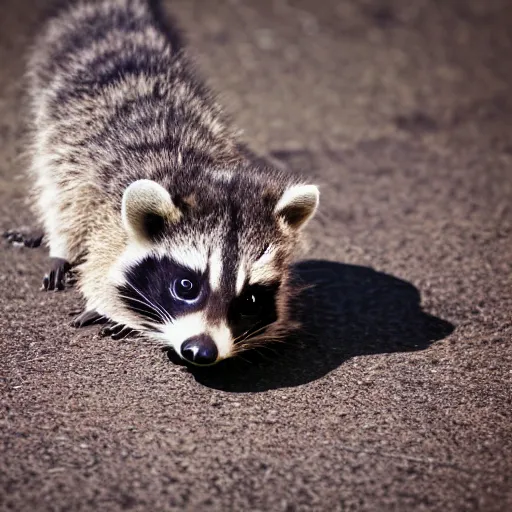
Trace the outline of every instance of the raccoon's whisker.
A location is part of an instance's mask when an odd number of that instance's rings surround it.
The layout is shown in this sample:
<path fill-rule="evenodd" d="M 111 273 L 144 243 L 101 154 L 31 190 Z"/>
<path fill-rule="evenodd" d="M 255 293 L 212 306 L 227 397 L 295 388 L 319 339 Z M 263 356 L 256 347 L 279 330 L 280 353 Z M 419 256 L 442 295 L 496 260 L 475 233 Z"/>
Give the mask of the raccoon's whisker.
<path fill-rule="evenodd" d="M 165 318 L 171 323 L 175 322 L 174 321 L 174 320 L 171 316 L 159 302 L 155 302 L 155 305 L 159 307 L 164 313 L 165 314 Z"/>
<path fill-rule="evenodd" d="M 252 336 L 255 336 L 262 332 L 262 331 L 268 327 L 268 325 L 264 325 L 255 331 L 251 333 L 251 328 L 250 328 L 243 333 L 236 337 L 233 341 L 233 343 L 235 343 L 242 339 L 243 340 L 252 338 Z"/>
<path fill-rule="evenodd" d="M 246 331 L 235 338 L 234 337 L 233 343 L 237 343 L 239 340 L 244 339 L 246 338 L 244 338 L 250 331 L 250 329 L 246 330 Z"/>
<path fill-rule="evenodd" d="M 253 336 L 257 336 L 259 334 L 268 327 L 268 325 L 264 325 L 256 330 L 257 331 L 251 332 L 250 328 L 246 331 L 234 339 L 233 344 L 242 339 L 244 340 L 248 339 L 252 339 Z"/>
<path fill-rule="evenodd" d="M 149 311 L 138 308 L 132 305 L 131 308 L 135 311 L 137 311 L 146 315 L 150 315 L 153 320 L 155 320 L 159 322 L 161 321 L 165 321 L 165 319 L 161 317 L 160 313 L 149 304 L 134 298 L 122 295 L 119 295 L 120 298 L 124 298 L 131 301 L 137 302 L 143 305 L 151 308 L 152 310 Z"/>
<path fill-rule="evenodd" d="M 155 304 L 147 297 L 136 287 L 129 281 L 127 281 L 127 284 L 137 293 L 145 300 L 147 301 L 148 305 L 152 306 L 156 311 L 159 311 L 162 316 L 162 319 L 164 319 L 172 323 L 172 319 L 168 313 L 160 306 L 160 307 Z"/>
<path fill-rule="evenodd" d="M 265 334 L 264 332 L 270 325 L 264 325 L 252 333 L 251 333 L 246 336 L 242 341 L 250 341 L 250 345 L 253 346 L 259 342 L 260 340 L 264 343 L 271 339 L 276 340 L 276 341 L 280 338 L 284 338 L 288 333 L 288 331 L 283 330 L 283 332 L 277 332 L 270 334 Z"/>
<path fill-rule="evenodd" d="M 139 312 L 145 316 L 147 316 L 152 320 L 156 322 L 161 322 L 161 318 L 154 313 L 150 312 L 149 312 L 146 310 L 134 307 L 131 307 L 132 311 L 134 311 Z"/>
<path fill-rule="evenodd" d="M 154 311 L 160 313 L 158 314 L 163 316 L 164 312 L 159 310 L 155 304 L 147 297 L 134 285 L 128 280 L 127 280 L 126 284 L 130 286 L 144 301 L 141 301 L 137 299 L 134 299 L 130 297 L 130 300 L 137 300 L 141 303 L 147 306 L 150 306 Z"/>
<path fill-rule="evenodd" d="M 267 347 L 271 343 L 285 343 L 287 338 L 286 333 L 281 334 L 276 334 L 267 336 L 263 335 L 259 336 L 255 338 L 249 338 L 242 343 L 239 343 L 236 348 L 243 350 L 261 347 Z"/>
<path fill-rule="evenodd" d="M 257 341 L 250 340 L 249 342 L 249 346 L 256 346 L 254 347 L 262 346 L 266 346 L 269 344 L 286 343 L 286 338 L 282 337 L 273 337 L 263 338 L 263 337 L 256 340 Z"/>
<path fill-rule="evenodd" d="M 253 339 L 249 338 L 244 339 L 244 340 L 236 345 L 237 348 L 245 349 L 248 348 L 253 348 L 258 346 L 263 343 L 262 342 L 263 338 L 257 338 Z"/>
<path fill-rule="evenodd" d="M 250 332 L 249 336 L 251 337 L 259 335 L 262 332 L 267 328 L 270 327 L 267 325 L 263 325 L 265 326 L 262 326 L 256 330 L 252 332 Z"/>
<path fill-rule="evenodd" d="M 265 344 L 257 345 L 253 345 L 249 343 L 250 344 L 245 344 L 237 347 L 237 350 L 233 353 L 240 358 L 240 354 L 250 350 L 253 350 L 259 354 L 264 356 L 265 358 L 266 359 L 270 359 L 261 353 L 264 350 L 270 350 L 273 352 L 277 352 L 273 350 L 270 347 Z"/>
<path fill-rule="evenodd" d="M 131 283 L 128 280 L 127 283 L 131 286 L 133 290 L 137 293 L 146 301 L 147 301 L 147 305 L 152 306 L 155 311 L 159 312 L 159 313 L 164 321 L 166 320 L 171 321 L 172 321 L 169 314 L 161 307 L 160 307 L 156 304 L 155 304 L 147 297 L 136 287 Z"/>
<path fill-rule="evenodd" d="M 161 316 L 160 311 L 156 309 L 153 305 L 130 296 L 123 295 L 119 295 L 120 298 L 123 298 L 127 300 L 137 302 L 143 305 L 148 307 L 157 314 L 158 318 L 164 320 Z"/>
<path fill-rule="evenodd" d="M 153 320 L 158 322 L 161 321 L 160 317 L 156 316 L 155 314 L 142 309 L 138 308 L 131 306 L 132 311 L 136 311 L 148 316 Z"/>
<path fill-rule="evenodd" d="M 276 332 L 272 334 L 266 334 L 261 332 L 270 326 L 266 325 L 261 327 L 249 335 L 244 338 L 234 346 L 233 354 L 237 355 L 246 350 L 262 348 L 269 348 L 267 344 L 274 343 L 281 343 L 285 342 L 289 331 L 286 329 L 282 329 L 282 332 Z M 248 332 L 248 330 L 234 340 L 234 344 Z"/>

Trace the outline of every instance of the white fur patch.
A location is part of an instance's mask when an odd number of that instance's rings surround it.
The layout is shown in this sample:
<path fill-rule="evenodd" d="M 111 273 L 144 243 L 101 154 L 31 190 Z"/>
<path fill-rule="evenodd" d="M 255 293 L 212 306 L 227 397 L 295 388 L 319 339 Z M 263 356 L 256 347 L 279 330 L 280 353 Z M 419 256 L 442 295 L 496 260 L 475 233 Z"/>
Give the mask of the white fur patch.
<path fill-rule="evenodd" d="M 262 266 L 268 264 L 273 258 L 275 253 L 274 248 L 272 244 L 270 244 L 266 249 L 262 256 L 255 262 L 255 266 Z"/>
<path fill-rule="evenodd" d="M 242 258 L 239 265 L 237 274 L 236 285 L 236 294 L 239 295 L 242 291 L 245 282 L 246 276 L 245 264 L 245 260 Z"/>
<path fill-rule="evenodd" d="M 279 279 L 280 273 L 278 269 L 276 269 L 270 265 L 264 265 L 266 266 L 255 267 L 251 270 L 249 282 L 251 284 L 259 284 L 270 283 Z"/>
<path fill-rule="evenodd" d="M 186 268 L 202 273 L 206 271 L 208 260 L 206 250 L 201 251 L 198 247 L 184 246 L 181 247 L 177 246 L 170 249 L 162 248 L 159 250 L 159 254 L 169 256 L 180 265 Z"/>
<path fill-rule="evenodd" d="M 273 281 L 279 277 L 279 271 L 273 267 L 273 261 L 275 254 L 275 248 L 271 243 L 267 248 L 264 253 L 254 264 L 251 269 L 249 282 L 250 284 L 265 283 Z"/>
<path fill-rule="evenodd" d="M 214 291 L 219 289 L 221 284 L 222 274 L 222 256 L 221 249 L 217 247 L 212 253 L 209 260 L 209 276 L 211 289 Z"/>
<path fill-rule="evenodd" d="M 231 355 L 233 347 L 233 338 L 230 330 L 224 321 L 219 327 L 213 327 L 208 330 L 208 332 L 212 337 L 217 347 L 218 351 L 218 358 L 223 359 L 228 357 Z"/>

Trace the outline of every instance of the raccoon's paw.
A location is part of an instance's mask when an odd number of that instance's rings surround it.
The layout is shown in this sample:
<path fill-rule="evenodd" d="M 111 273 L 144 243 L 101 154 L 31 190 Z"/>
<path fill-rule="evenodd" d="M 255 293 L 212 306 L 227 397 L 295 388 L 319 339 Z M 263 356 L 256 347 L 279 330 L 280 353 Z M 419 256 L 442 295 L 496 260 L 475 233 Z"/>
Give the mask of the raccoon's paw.
<path fill-rule="evenodd" d="M 36 248 L 41 246 L 44 235 L 42 232 L 30 232 L 26 229 L 20 229 L 18 230 L 8 230 L 3 233 L 2 237 L 6 239 L 8 243 L 9 243 L 16 247 L 21 247 Z"/>
<path fill-rule="evenodd" d="M 121 340 L 127 337 L 135 332 L 133 329 L 124 325 L 113 322 L 108 322 L 100 331 L 100 336 L 106 337 L 110 337 L 115 340 Z"/>
<path fill-rule="evenodd" d="M 66 260 L 62 258 L 50 258 L 50 272 L 43 277 L 42 290 L 47 291 L 59 291 L 65 289 L 66 275 L 70 271 L 71 267 L 70 263 Z"/>
<path fill-rule="evenodd" d="M 74 318 L 70 324 L 72 327 L 79 328 L 87 326 L 94 324 L 100 324 L 105 323 L 109 320 L 105 316 L 100 314 L 93 310 L 85 310 Z"/>

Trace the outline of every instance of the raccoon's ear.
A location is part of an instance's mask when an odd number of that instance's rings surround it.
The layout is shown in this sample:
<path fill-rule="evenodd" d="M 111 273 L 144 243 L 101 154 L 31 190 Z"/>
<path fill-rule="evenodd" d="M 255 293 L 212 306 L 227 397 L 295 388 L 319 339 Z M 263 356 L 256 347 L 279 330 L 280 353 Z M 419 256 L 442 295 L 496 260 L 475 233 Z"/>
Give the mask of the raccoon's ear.
<path fill-rule="evenodd" d="M 125 229 L 130 236 L 141 242 L 152 240 L 162 231 L 166 222 L 174 222 L 178 220 L 181 214 L 180 210 L 174 204 L 168 191 L 164 189 L 161 185 L 151 180 L 142 179 L 134 182 L 127 187 L 123 195 L 122 204 L 122 220 Z"/>
<path fill-rule="evenodd" d="M 302 228 L 312 217 L 315 213 L 319 203 L 319 191 L 316 185 L 294 185 L 286 190 L 278 202 L 275 209 L 275 214 L 283 219 L 287 225 L 296 230 Z"/>

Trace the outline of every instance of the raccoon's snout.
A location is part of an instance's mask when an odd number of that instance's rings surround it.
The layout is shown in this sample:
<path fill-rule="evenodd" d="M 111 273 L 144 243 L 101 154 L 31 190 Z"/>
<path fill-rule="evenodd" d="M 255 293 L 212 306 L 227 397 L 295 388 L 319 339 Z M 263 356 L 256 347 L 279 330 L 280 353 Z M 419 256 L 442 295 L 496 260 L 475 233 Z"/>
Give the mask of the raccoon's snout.
<path fill-rule="evenodd" d="M 216 362 L 218 355 L 218 351 L 215 343 L 209 335 L 205 334 L 194 336 L 184 341 L 180 349 L 182 357 L 189 362 L 198 365 L 209 365 Z"/>

